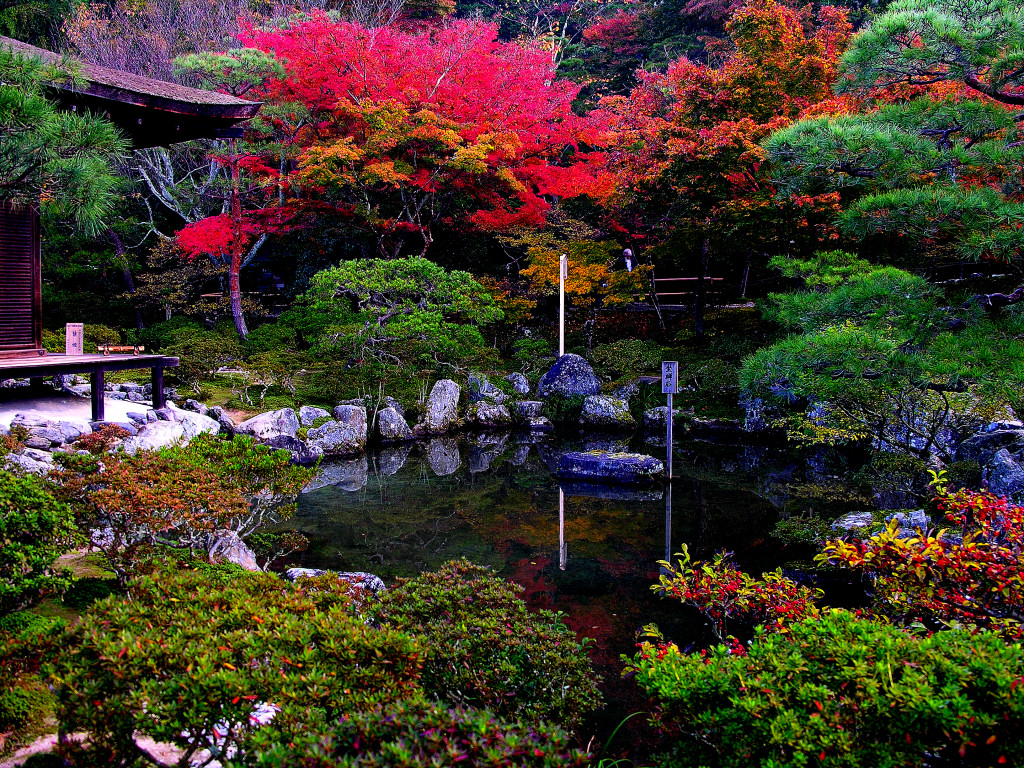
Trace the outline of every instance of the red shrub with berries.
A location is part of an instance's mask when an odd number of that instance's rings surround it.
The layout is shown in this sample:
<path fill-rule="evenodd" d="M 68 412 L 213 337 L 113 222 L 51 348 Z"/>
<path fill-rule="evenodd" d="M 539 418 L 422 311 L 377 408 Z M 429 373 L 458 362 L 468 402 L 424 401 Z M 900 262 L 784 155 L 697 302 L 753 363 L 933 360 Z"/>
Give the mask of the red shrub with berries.
<path fill-rule="evenodd" d="M 965 490 L 949 491 L 939 475 L 934 483 L 937 491 L 936 503 L 951 529 L 920 531 L 913 537 L 903 537 L 894 521 L 883 531 L 866 540 L 853 539 L 828 542 L 818 560 L 862 572 L 873 580 L 875 610 L 904 625 L 921 624 L 931 630 L 944 628 L 989 629 L 1014 642 L 1024 637 L 1024 508 L 990 493 Z"/>

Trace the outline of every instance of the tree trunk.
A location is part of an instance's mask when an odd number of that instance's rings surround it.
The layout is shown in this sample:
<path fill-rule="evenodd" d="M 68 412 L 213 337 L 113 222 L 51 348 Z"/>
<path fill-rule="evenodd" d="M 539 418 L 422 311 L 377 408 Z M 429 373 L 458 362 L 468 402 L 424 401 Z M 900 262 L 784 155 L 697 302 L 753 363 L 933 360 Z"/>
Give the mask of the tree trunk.
<path fill-rule="evenodd" d="M 748 249 L 746 264 L 743 277 L 741 291 L 741 298 L 746 298 L 746 296 L 748 281 L 752 260 L 752 250 Z"/>
<path fill-rule="evenodd" d="M 134 295 L 136 291 L 133 275 L 131 273 L 122 241 L 112 228 L 108 226 L 108 233 L 111 237 L 114 243 L 116 252 L 119 258 L 124 280 L 129 294 Z M 138 306 L 135 306 L 136 329 L 141 331 L 144 327 L 140 310 Z"/>
<path fill-rule="evenodd" d="M 591 354 L 592 344 L 596 322 L 597 311 L 596 307 L 589 309 L 588 317 L 584 325 L 586 345 L 586 356 L 589 360 Z"/>
<path fill-rule="evenodd" d="M 1009 294 L 996 293 L 990 294 L 980 294 L 972 296 L 963 306 L 967 308 L 974 304 L 978 305 L 987 310 L 994 310 L 1006 306 L 1017 303 L 1024 300 L 1024 285 L 1021 285 Z"/>
<path fill-rule="evenodd" d="M 242 308 L 240 289 L 241 254 L 233 254 L 229 270 L 229 291 L 232 315 L 237 332 L 243 340 L 247 338 L 248 332 Z"/>
<path fill-rule="evenodd" d="M 240 273 L 244 252 L 245 243 L 242 230 L 242 220 L 241 199 L 239 191 L 238 169 L 232 165 L 230 170 L 232 183 L 230 206 L 233 230 L 229 271 L 229 293 L 232 315 L 237 332 L 243 341 L 247 338 L 248 332 L 242 308 L 240 285 Z"/>
<path fill-rule="evenodd" d="M 706 301 L 706 283 L 705 279 L 709 262 L 709 251 L 707 238 L 703 238 L 701 245 L 701 263 L 698 275 L 694 306 L 694 324 L 695 336 L 702 339 L 704 331 L 704 313 Z"/>

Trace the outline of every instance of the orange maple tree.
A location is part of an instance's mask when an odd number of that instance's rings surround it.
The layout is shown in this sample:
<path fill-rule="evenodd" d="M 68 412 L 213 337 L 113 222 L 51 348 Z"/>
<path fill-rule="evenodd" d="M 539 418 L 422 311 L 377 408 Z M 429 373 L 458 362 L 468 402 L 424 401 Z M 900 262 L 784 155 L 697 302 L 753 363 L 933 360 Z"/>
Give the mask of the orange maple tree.
<path fill-rule="evenodd" d="M 827 225 L 839 201 L 830 195 L 794 199 L 781 208 L 764 173 L 765 153 L 758 144 L 776 130 L 806 115 L 843 112 L 845 104 L 832 93 L 838 70 L 838 60 L 853 30 L 844 10 L 823 6 L 813 18 L 813 32 L 807 34 L 802 13 L 770 0 L 754 0 L 733 15 L 727 25 L 733 51 L 719 67 L 683 59 L 674 63 L 665 74 L 641 73 L 641 84 L 627 97 L 606 98 L 602 105 L 613 115 L 612 126 L 617 135 L 611 163 L 618 181 L 615 203 L 620 226 L 633 232 L 638 239 L 684 256 L 682 261 L 696 261 L 698 276 L 705 276 L 711 256 L 728 248 L 735 252 L 765 251 L 803 235 L 816 243 L 830 235 Z M 663 254 L 666 262 L 681 262 L 675 255 Z M 697 332 L 702 330 L 698 297 Z"/>

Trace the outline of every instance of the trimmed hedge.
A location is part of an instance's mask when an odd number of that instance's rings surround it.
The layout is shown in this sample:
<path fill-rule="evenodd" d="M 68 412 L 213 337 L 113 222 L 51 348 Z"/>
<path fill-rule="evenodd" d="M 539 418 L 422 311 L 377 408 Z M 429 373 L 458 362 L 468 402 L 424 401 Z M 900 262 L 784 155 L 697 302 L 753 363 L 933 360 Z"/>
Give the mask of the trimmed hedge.
<path fill-rule="evenodd" d="M 793 625 L 787 634 L 760 634 L 749 648 L 718 646 L 705 654 L 683 654 L 675 645 L 644 645 L 628 669 L 659 708 L 658 723 L 675 738 L 675 749 L 660 764 L 662 768 L 747 768 L 756 765 L 784 768 L 803 766 L 894 768 L 947 765 L 966 766 L 1020 765 L 1024 759 L 1024 657 L 1019 646 L 1009 646 L 994 634 L 944 631 L 921 639 L 894 627 L 839 611 Z"/>
<path fill-rule="evenodd" d="M 276 768 L 455 768 L 581 768 L 588 764 L 588 755 L 570 747 L 567 734 L 556 726 L 543 723 L 507 722 L 494 717 L 489 711 L 450 709 L 418 699 L 367 713 L 356 713 L 317 733 L 298 734 L 288 743 L 263 743 L 248 757 L 228 764 Z"/>
<path fill-rule="evenodd" d="M 380 624 L 417 636 L 426 650 L 422 680 L 426 692 L 453 706 L 488 708 L 503 717 L 543 718 L 572 728 L 602 701 L 586 649 L 558 615 L 549 611 L 531 612 L 519 596 L 523 589 L 464 559 L 447 563 L 437 572 L 399 581 L 372 610 Z"/>

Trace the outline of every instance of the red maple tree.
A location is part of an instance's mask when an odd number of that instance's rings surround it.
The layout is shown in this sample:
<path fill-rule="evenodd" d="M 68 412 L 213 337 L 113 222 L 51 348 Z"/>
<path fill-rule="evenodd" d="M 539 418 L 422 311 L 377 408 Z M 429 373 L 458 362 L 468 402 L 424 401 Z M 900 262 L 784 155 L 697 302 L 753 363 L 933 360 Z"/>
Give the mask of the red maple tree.
<path fill-rule="evenodd" d="M 542 225 L 553 198 L 587 194 L 597 196 L 609 193 L 611 178 L 603 169 L 603 155 L 596 150 L 607 140 L 601 112 L 581 118 L 570 109 L 579 86 L 556 79 L 550 56 L 538 48 L 497 41 L 497 25 L 476 21 L 456 21 L 440 26 L 368 28 L 316 14 L 285 29 L 248 31 L 242 38 L 247 45 L 275 55 L 285 74 L 267 81 L 260 97 L 282 105 L 296 105 L 306 116 L 296 137 L 298 181 L 307 196 L 360 223 L 375 234 L 381 254 L 395 257 L 412 239 L 424 254 L 433 241 L 432 228 L 441 222 L 489 230 Z M 283 119 L 300 120 L 297 113 Z"/>

